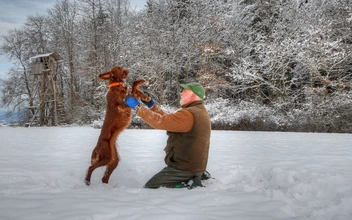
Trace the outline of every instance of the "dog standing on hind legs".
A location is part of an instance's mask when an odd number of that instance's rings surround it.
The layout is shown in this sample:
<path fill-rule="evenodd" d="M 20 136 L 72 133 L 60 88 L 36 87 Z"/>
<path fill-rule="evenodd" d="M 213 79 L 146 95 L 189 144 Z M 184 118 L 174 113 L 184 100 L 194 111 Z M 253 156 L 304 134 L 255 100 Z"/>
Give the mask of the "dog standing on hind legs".
<path fill-rule="evenodd" d="M 132 89 L 130 92 L 129 88 L 124 84 L 129 75 L 129 71 L 120 66 L 115 66 L 108 72 L 103 73 L 99 75 L 99 79 L 105 80 L 109 82 L 109 89 L 106 96 L 107 100 L 106 114 L 101 131 L 97 144 L 92 153 L 91 160 L 91 165 L 88 169 L 85 178 L 86 185 L 90 185 L 92 172 L 97 168 L 103 166 L 107 166 L 102 180 L 103 183 L 108 183 L 110 176 L 119 163 L 119 155 L 116 146 L 116 141 L 119 134 L 128 127 L 132 119 L 132 110 L 124 103 L 124 99 L 129 91 L 133 97 L 146 101 L 150 101 L 150 97 L 147 96 L 138 88 L 147 81 L 143 80 L 138 80 L 133 82 Z"/>

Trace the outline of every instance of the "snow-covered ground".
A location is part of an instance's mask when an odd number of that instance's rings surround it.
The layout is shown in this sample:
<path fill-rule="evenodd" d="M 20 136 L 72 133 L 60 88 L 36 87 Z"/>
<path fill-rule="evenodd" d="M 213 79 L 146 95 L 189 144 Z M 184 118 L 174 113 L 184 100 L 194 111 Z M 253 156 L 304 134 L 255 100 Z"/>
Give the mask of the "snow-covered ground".
<path fill-rule="evenodd" d="M 116 219 L 184 220 L 231 219 L 247 220 L 260 219 L 305 219 L 348 220 L 352 218 L 352 134 L 281 133 L 259 132 L 212 131 L 208 171 L 216 178 L 205 182 L 206 187 L 193 189 L 144 189 L 143 185 L 149 178 L 164 167 L 163 159 L 166 136 L 165 131 L 151 130 L 126 130 L 120 136 L 118 142 L 121 162 L 110 178 L 109 184 L 100 183 L 104 168 L 99 168 L 93 173 L 91 186 L 84 185 L 84 176 L 89 164 L 91 152 L 95 146 L 100 130 L 86 127 L 18 128 L 0 127 L 0 220 L 46 220 L 89 219 L 93 220 Z"/>

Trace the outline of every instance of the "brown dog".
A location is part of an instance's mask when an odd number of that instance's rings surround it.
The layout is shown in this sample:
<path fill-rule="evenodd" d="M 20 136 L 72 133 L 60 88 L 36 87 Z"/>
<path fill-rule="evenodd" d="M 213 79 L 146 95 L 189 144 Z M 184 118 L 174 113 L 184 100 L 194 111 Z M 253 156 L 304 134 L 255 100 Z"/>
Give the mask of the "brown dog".
<path fill-rule="evenodd" d="M 86 174 L 85 181 L 86 185 L 90 185 L 90 181 L 92 173 L 96 168 L 103 166 L 107 166 L 102 180 L 103 183 L 108 183 L 110 176 L 119 163 L 119 155 L 116 146 L 116 139 L 121 132 L 128 127 L 131 122 L 132 116 L 132 109 L 124 103 L 124 99 L 129 91 L 128 87 L 124 83 L 128 76 L 129 71 L 120 66 L 115 66 L 108 72 L 99 75 L 100 79 L 109 81 L 109 90 L 106 97 L 107 101 L 106 115 L 104 121 L 98 141 L 96 146 L 92 153 L 91 160 L 91 165 L 88 169 Z M 147 96 L 139 89 L 139 86 L 145 83 L 145 80 L 138 80 L 133 82 L 131 94 L 133 97 L 141 99 L 148 102 L 151 98 Z"/>

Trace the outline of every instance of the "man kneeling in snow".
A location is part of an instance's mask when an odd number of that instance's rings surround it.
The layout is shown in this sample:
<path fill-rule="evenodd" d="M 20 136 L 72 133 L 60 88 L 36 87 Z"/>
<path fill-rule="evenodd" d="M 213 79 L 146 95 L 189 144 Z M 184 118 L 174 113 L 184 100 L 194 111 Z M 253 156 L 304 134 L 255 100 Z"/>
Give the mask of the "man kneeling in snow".
<path fill-rule="evenodd" d="M 165 159 L 166 167 L 156 174 L 145 184 L 145 188 L 157 188 L 161 187 L 176 188 L 182 188 L 186 187 L 190 189 L 194 188 L 198 186 L 203 186 L 200 180 L 210 178 L 209 174 L 206 170 L 208 159 L 208 155 L 210 143 L 211 125 L 209 114 L 204 105 L 203 100 L 205 96 L 205 90 L 199 83 L 193 82 L 194 83 L 180 84 L 183 90 L 180 94 L 180 104 L 182 108 L 174 113 L 167 114 L 157 105 L 153 99 L 148 102 L 142 102 L 148 107 L 141 106 L 138 100 L 129 95 L 126 95 L 125 102 L 128 106 L 137 111 L 137 115 L 143 119 L 148 124 L 154 128 L 167 131 L 168 138 L 167 145 L 164 149 L 166 153 Z"/>

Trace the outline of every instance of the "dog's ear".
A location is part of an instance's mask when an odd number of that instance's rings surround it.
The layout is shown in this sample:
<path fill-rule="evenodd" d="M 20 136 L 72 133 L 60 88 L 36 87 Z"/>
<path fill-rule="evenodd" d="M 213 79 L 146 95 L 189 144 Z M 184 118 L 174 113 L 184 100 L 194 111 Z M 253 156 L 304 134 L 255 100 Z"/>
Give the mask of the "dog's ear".
<path fill-rule="evenodd" d="M 111 71 L 107 72 L 106 72 L 99 75 L 99 78 L 103 80 L 109 80 L 111 76 Z"/>

